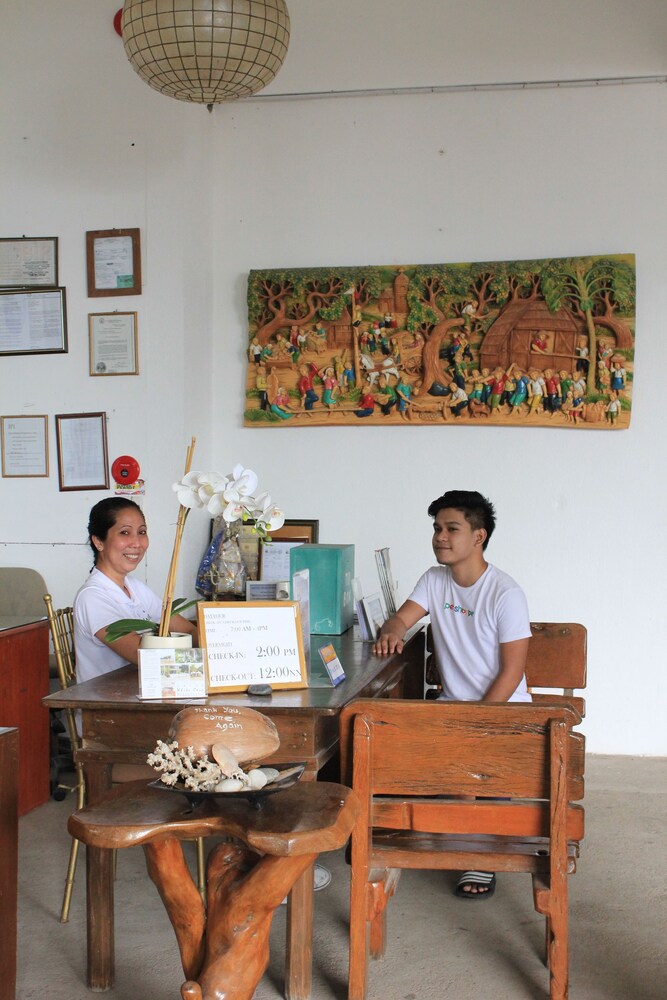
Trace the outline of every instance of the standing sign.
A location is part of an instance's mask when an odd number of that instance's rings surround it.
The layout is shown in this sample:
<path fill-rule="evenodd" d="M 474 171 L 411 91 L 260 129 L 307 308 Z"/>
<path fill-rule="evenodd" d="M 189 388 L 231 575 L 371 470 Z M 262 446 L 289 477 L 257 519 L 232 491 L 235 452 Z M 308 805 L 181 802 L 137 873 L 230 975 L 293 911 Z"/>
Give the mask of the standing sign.
<path fill-rule="evenodd" d="M 199 642 L 206 649 L 207 669 L 207 689 L 209 693 L 244 691 L 252 684 L 271 685 L 273 689 L 303 688 L 308 687 L 298 602 L 286 601 L 257 601 L 253 602 L 199 602 L 198 607 Z"/>

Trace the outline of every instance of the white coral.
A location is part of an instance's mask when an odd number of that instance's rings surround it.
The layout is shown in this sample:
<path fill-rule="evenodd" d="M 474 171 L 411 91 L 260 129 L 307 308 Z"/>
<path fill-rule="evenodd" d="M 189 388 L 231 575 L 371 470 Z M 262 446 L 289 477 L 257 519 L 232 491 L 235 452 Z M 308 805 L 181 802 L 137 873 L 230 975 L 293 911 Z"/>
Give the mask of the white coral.
<path fill-rule="evenodd" d="M 215 787 L 224 777 L 223 769 L 206 755 L 198 758 L 192 746 L 180 749 L 176 740 L 168 744 L 158 739 L 155 751 L 147 756 L 147 763 L 160 773 L 160 781 L 169 786 L 174 786 L 181 782 L 186 788 L 196 791 L 213 791 Z M 247 775 L 239 768 L 233 775 L 248 785 Z"/>

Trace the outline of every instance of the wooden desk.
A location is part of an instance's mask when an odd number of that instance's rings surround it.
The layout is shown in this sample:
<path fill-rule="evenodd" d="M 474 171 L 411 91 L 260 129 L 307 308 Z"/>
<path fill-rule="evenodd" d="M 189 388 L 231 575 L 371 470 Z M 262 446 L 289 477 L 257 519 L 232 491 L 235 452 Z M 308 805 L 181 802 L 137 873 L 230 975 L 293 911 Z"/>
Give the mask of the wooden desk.
<path fill-rule="evenodd" d="M 42 702 L 49 690 L 49 669 L 48 656 L 49 636 L 48 621 L 30 616 L 0 616 L 0 726 L 18 727 L 20 742 L 19 771 L 19 816 L 49 799 L 49 712 Z"/>
<path fill-rule="evenodd" d="M 19 742 L 17 729 L 0 727 L 0 929 L 0 1000 L 14 1000 L 16 983 L 17 914 L 18 819 Z"/>
<path fill-rule="evenodd" d="M 217 706 L 228 704 L 249 706 L 270 716 L 280 734 L 280 749 L 270 760 L 275 762 L 306 761 L 306 778 L 315 779 L 319 770 L 335 753 L 338 741 L 338 713 L 348 702 L 360 697 L 423 697 L 423 631 L 415 629 L 401 654 L 382 658 L 373 656 L 370 644 L 354 640 L 351 630 L 343 636 L 312 636 L 312 657 L 317 658 L 317 647 L 333 642 L 347 678 L 336 688 L 328 686 L 274 692 L 270 698 L 250 697 L 244 694 L 211 695 L 205 703 Z M 44 702 L 51 708 L 79 708 L 82 713 L 83 748 L 81 755 L 86 777 L 88 803 L 93 804 L 104 798 L 111 786 L 111 771 L 114 763 L 145 763 L 147 753 L 153 750 L 157 739 L 165 739 L 173 715 L 190 704 L 202 704 L 202 700 L 166 700 L 143 702 L 138 699 L 137 668 L 128 666 L 47 697 Z M 90 846 L 87 850 L 88 986 L 97 992 L 112 988 L 114 979 L 113 882 L 109 852 Z M 287 919 L 286 992 L 287 1000 L 306 1000 L 310 996 L 313 901 L 312 868 L 308 869 L 296 882 L 290 896 Z"/>

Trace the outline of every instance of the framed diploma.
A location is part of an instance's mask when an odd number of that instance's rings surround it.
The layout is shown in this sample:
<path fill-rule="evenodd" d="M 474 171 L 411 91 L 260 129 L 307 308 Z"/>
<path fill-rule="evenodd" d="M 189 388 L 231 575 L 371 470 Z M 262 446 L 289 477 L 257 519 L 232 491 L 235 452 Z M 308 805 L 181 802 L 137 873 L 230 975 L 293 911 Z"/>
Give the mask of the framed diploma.
<path fill-rule="evenodd" d="M 45 290 L 0 291 L 0 355 L 67 353 L 67 336 L 65 288 Z"/>
<path fill-rule="evenodd" d="M 298 601 L 256 601 L 251 602 L 200 602 L 197 606 L 199 638 L 200 644 L 206 651 L 208 693 L 244 691 L 252 684 L 269 684 L 273 689 L 305 688 L 308 684 L 303 648 Z"/>
<path fill-rule="evenodd" d="M 49 477 L 48 452 L 48 440 L 47 435 L 48 419 L 47 415 L 31 415 L 29 416 L 1 416 L 0 421 L 0 432 L 2 456 L 2 477 Z"/>
<path fill-rule="evenodd" d="M 89 313 L 89 354 L 90 376 L 138 375 L 137 312 Z"/>
<path fill-rule="evenodd" d="M 95 231 L 87 231 L 86 236 L 87 280 L 89 297 L 97 297 L 142 294 L 141 274 L 140 232 L 138 228 Z"/>
<path fill-rule="evenodd" d="M 34 286 L 53 287 L 58 285 L 58 237 L 53 237 L 23 238 L 0 238 L 0 288 L 22 288 Z"/>
<path fill-rule="evenodd" d="M 107 449 L 106 418 L 105 412 L 91 413 L 59 414 L 55 416 L 57 452 L 60 491 L 109 489 L 109 482 Z"/>

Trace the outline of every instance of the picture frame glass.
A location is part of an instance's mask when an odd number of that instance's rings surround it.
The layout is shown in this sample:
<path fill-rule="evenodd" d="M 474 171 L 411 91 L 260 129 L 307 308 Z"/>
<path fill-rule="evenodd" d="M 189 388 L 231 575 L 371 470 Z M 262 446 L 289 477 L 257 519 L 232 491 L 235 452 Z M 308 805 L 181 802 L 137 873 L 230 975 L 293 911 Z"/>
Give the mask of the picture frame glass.
<path fill-rule="evenodd" d="M 99 377 L 125 375 L 138 375 L 137 324 L 137 312 L 115 312 L 89 314 L 89 356 L 91 377 Z"/>
<path fill-rule="evenodd" d="M 35 288 L 10 291 L 0 289 L 0 355 L 66 353 L 68 349 L 67 342 L 66 297 L 64 288 L 44 289 Z"/>
<path fill-rule="evenodd" d="M 43 415 L 17 416 L 1 416 L 0 421 L 0 428 L 2 455 L 2 477 L 9 478 L 49 477 L 48 435 L 48 416 Z"/>
<path fill-rule="evenodd" d="M 106 413 L 92 413 L 62 414 L 56 415 L 56 437 L 60 491 L 109 489 L 109 476 L 106 425 Z"/>

